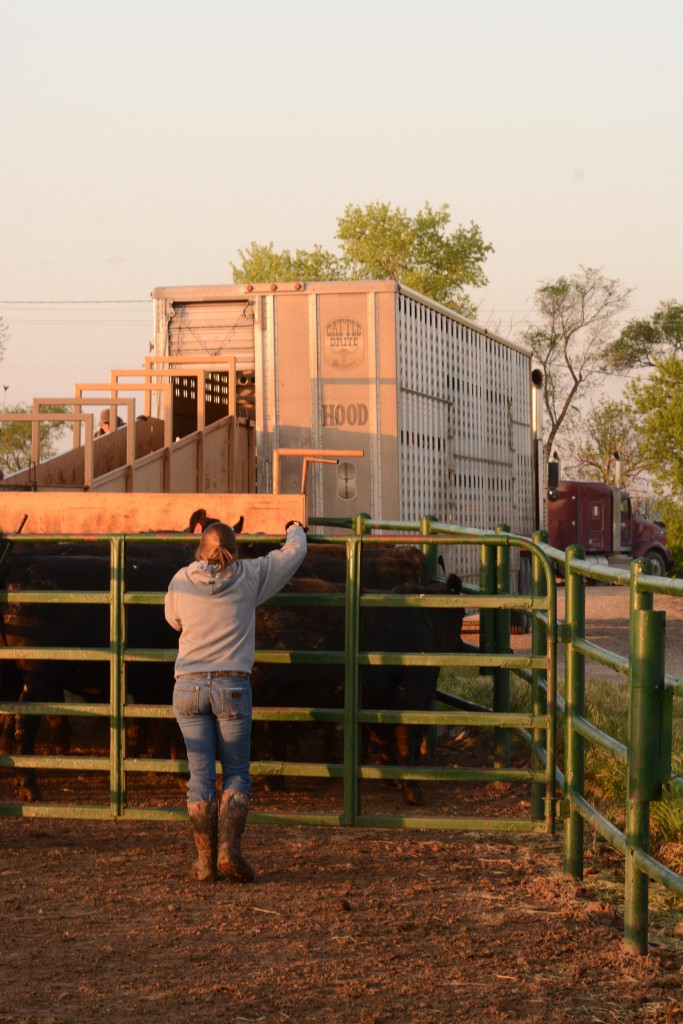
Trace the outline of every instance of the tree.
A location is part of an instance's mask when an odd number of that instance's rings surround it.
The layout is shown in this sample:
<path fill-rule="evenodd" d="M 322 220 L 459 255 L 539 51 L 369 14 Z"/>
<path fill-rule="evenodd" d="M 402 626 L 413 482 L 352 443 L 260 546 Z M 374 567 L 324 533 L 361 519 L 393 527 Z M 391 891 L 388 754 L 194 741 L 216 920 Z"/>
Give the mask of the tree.
<path fill-rule="evenodd" d="M 284 249 L 279 253 L 275 252 L 272 242 L 267 245 L 261 245 L 253 241 L 245 250 L 237 250 L 242 265 L 231 264 L 234 283 L 263 282 L 279 282 L 309 280 L 337 280 L 345 278 L 344 271 L 340 259 L 317 245 L 310 251 L 297 249 L 293 256 L 290 250 Z"/>
<path fill-rule="evenodd" d="M 663 302 L 649 320 L 634 320 L 628 324 L 609 353 L 611 365 L 620 369 L 647 369 L 651 371 L 646 377 L 631 381 L 626 393 L 640 419 L 640 430 L 646 466 L 653 480 L 657 497 L 658 513 L 666 523 L 668 543 L 674 554 L 676 574 L 683 572 L 683 404 L 681 400 L 683 385 L 683 306 L 675 301 Z"/>
<path fill-rule="evenodd" d="M 468 287 L 481 287 L 488 282 L 481 266 L 494 247 L 483 240 L 480 228 L 473 223 L 449 233 L 450 213 L 447 203 L 433 211 L 428 202 L 413 218 L 402 208 L 394 208 L 388 203 L 375 202 L 362 207 L 349 204 L 337 222 L 337 238 L 342 255 L 337 256 L 318 245 L 311 251 L 301 250 L 276 252 L 272 242 L 265 246 L 254 242 L 245 250 L 238 250 L 241 264 L 231 264 L 234 282 L 310 280 L 394 279 L 467 316 L 474 316 L 476 309 L 464 290 Z"/>
<path fill-rule="evenodd" d="M 581 267 L 580 271 L 569 277 L 564 276 L 544 282 L 535 292 L 535 306 L 540 316 L 540 323 L 528 329 L 524 335 L 543 371 L 544 377 L 544 405 L 550 424 L 545 451 L 550 455 L 557 434 L 570 410 L 588 383 L 604 370 L 606 361 L 605 351 L 612 338 L 614 318 L 624 309 L 630 291 L 619 280 L 605 277 L 599 269 Z"/>
<path fill-rule="evenodd" d="M 615 475 L 615 464 L 614 453 L 618 451 L 621 461 L 621 473 L 624 487 L 631 488 L 645 474 L 646 458 L 643 452 L 638 420 L 630 403 L 610 401 L 591 406 L 586 415 L 581 415 L 575 410 L 569 414 L 560 436 L 566 452 L 563 459 L 565 466 L 564 476 L 613 484 Z"/>
<path fill-rule="evenodd" d="M 683 305 L 673 300 L 662 302 L 651 318 L 631 320 L 622 331 L 618 338 L 607 347 L 606 354 L 609 365 L 615 372 L 626 371 L 638 368 L 654 368 L 660 360 L 670 355 L 683 356 Z"/>
<path fill-rule="evenodd" d="M 31 449 L 32 431 L 30 422 L 5 422 L 0 425 L 0 468 L 5 475 L 15 473 L 29 468 L 31 464 Z M 55 455 L 57 451 L 56 441 L 64 434 L 67 425 L 62 422 L 47 422 L 40 423 L 40 457 L 41 461 Z M 7 413 L 23 414 L 31 412 L 30 406 L 24 402 L 5 409 Z M 68 410 L 62 406 L 44 407 L 44 412 L 62 413 Z"/>
<path fill-rule="evenodd" d="M 651 368 L 651 372 L 643 379 L 631 381 L 627 389 L 627 396 L 641 420 L 641 435 L 648 468 L 656 482 L 661 493 L 670 495 L 679 503 L 683 498 L 683 405 L 681 398 L 683 383 L 683 306 L 675 302 L 662 302 L 650 320 L 630 321 L 611 350 L 612 361 L 620 360 L 621 368 Z"/>
<path fill-rule="evenodd" d="M 667 541 L 673 552 L 677 574 L 683 570 L 683 404 L 681 400 L 683 385 L 683 359 L 671 355 L 657 363 L 654 373 L 645 381 L 633 381 L 628 385 L 627 394 L 641 418 L 642 442 L 648 469 L 653 478 L 661 516 L 666 523 Z"/>
<path fill-rule="evenodd" d="M 647 466 L 662 493 L 673 494 L 679 501 L 683 496 L 683 403 L 680 398 L 683 393 L 683 360 L 672 355 L 658 364 L 653 374 L 645 382 L 633 381 L 628 385 L 627 394 L 640 418 L 640 427 Z"/>
<path fill-rule="evenodd" d="M 376 202 L 364 207 L 349 205 L 338 222 L 337 234 L 342 250 L 342 257 L 350 277 L 365 279 L 393 279 L 470 317 L 477 311 L 463 290 L 467 287 L 481 287 L 488 282 L 481 266 L 494 247 L 483 240 L 480 228 L 472 222 L 468 228 L 460 226 L 453 233 L 446 233 L 451 218 L 447 203 L 434 211 L 428 202 L 413 218 L 400 208 L 392 210 L 391 204 Z"/>

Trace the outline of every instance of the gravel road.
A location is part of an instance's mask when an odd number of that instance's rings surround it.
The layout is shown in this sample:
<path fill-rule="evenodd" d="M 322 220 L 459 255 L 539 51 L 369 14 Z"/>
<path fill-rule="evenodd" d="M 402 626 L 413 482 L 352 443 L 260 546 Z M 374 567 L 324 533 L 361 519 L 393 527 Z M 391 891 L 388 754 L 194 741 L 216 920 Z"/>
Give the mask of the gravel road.
<path fill-rule="evenodd" d="M 586 591 L 586 639 L 614 653 L 628 657 L 628 634 L 629 592 L 627 587 L 605 586 L 587 586 Z M 665 640 L 666 647 L 665 670 L 667 674 L 683 679 L 683 598 L 655 594 L 654 605 L 655 609 L 664 611 L 666 615 Z M 590 679 L 601 678 L 626 678 L 597 662 L 586 661 L 586 677 Z M 511 637 L 511 646 L 516 651 L 527 651 L 530 647 L 530 635 Z M 558 589 L 558 619 L 565 620 L 565 590 L 561 585 Z M 558 645 L 558 668 L 560 675 L 564 674 L 564 645 Z M 472 640 L 466 634 L 465 640 Z"/>

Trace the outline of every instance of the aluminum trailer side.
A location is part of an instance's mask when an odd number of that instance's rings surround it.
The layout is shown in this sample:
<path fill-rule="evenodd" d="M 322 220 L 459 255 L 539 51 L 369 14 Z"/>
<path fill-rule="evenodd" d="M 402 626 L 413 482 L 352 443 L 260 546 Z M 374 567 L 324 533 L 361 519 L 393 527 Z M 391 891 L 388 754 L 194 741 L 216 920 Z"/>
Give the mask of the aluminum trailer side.
<path fill-rule="evenodd" d="M 158 288 L 154 290 L 156 358 L 234 354 L 237 361 L 238 413 L 256 421 L 256 490 L 271 492 L 275 449 L 363 449 L 364 459 L 342 459 L 338 466 L 311 465 L 306 488 L 308 515 L 346 517 L 365 511 L 380 520 L 413 520 L 429 513 L 448 523 L 487 529 L 506 522 L 514 532 L 530 535 L 534 527 L 531 407 L 531 352 L 526 345 L 505 339 L 391 280 Z M 283 462 L 281 491 L 297 492 L 302 484 L 301 460 Z M 461 549 L 452 567 L 468 578 L 476 577 L 477 553 Z"/>

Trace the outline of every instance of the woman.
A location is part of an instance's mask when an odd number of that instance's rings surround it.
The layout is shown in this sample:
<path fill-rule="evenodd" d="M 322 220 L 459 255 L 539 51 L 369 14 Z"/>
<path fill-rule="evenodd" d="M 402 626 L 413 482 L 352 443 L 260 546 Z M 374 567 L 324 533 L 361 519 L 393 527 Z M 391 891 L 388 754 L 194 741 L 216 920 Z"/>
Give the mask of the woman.
<path fill-rule="evenodd" d="M 185 741 L 190 772 L 188 810 L 198 856 L 190 874 L 199 880 L 214 880 L 217 874 L 247 882 L 254 881 L 254 870 L 242 857 L 241 842 L 250 806 L 251 782 L 249 771 L 252 706 L 250 680 L 255 650 L 255 608 L 279 591 L 302 563 L 308 549 L 303 524 L 294 521 L 287 523 L 285 546 L 257 559 L 238 560 L 235 533 L 230 527 L 218 521 L 204 528 L 194 561 L 173 576 L 165 600 L 165 618 L 180 634 L 178 655 L 175 663 L 174 712 Z M 215 761 L 222 765 L 222 797 L 217 803 Z"/>

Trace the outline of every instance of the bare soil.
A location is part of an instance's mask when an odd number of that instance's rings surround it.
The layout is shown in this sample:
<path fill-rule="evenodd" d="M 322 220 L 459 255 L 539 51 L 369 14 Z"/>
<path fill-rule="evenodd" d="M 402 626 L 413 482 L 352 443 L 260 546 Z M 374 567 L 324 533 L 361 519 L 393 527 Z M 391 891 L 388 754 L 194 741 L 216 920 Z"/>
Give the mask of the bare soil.
<path fill-rule="evenodd" d="M 78 1024 L 93 1021 L 205 1024 L 232 1022 L 329 1022 L 333 1024 L 425 1024 L 469 1022 L 648 1022 L 670 1024 L 683 1021 L 683 915 L 672 914 L 652 929 L 649 955 L 640 958 L 624 952 L 621 907 L 606 895 L 605 882 L 624 870 L 619 857 L 589 836 L 583 885 L 562 877 L 561 836 L 419 830 L 341 829 L 249 824 L 244 850 L 258 872 L 255 885 L 195 883 L 187 875 L 193 846 L 187 823 L 0 818 L 0 901 L 3 942 L 0 1022 L 16 1024 Z M 437 783 L 427 789 L 428 812 L 477 817 L 529 816 L 528 787 Z M 339 810 L 340 788 L 334 780 L 303 779 L 274 794 L 256 779 L 254 810 Z M 106 802 L 107 778 L 69 773 L 41 773 L 46 800 Z M 183 806 L 181 780 L 141 774 L 135 780 L 130 799 L 138 805 Z M 491 737 L 446 737 L 438 753 L 440 764 L 490 764 Z M 363 809 L 419 816 L 425 809 L 407 808 L 395 788 L 368 782 L 363 789 Z M 615 591 L 589 598 L 604 610 L 590 614 L 592 632 L 609 631 L 620 642 Z M 8 772 L 0 772 L 0 800 L 13 799 Z"/>

